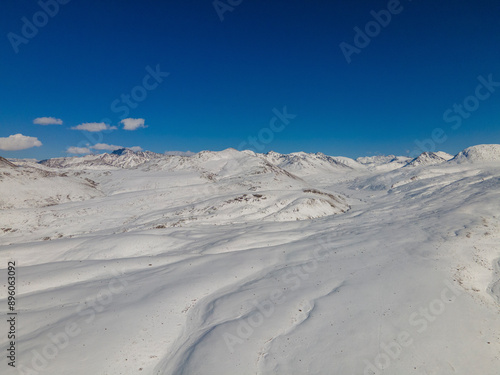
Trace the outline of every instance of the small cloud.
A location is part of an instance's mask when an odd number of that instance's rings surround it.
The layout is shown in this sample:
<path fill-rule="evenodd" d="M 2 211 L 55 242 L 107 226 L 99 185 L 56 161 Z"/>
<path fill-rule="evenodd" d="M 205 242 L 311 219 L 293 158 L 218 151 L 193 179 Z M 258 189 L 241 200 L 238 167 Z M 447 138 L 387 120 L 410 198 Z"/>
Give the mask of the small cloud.
<path fill-rule="evenodd" d="M 134 147 L 130 147 L 129 149 L 135 152 L 142 151 L 143 151 L 142 147 L 138 146 L 132 146 Z"/>
<path fill-rule="evenodd" d="M 68 147 L 66 151 L 67 153 L 74 154 L 87 154 L 91 153 L 91 150 L 89 148 L 85 147 Z"/>
<path fill-rule="evenodd" d="M 165 150 L 164 155 L 168 155 L 185 156 L 190 156 L 195 155 L 195 153 L 190 151 L 182 152 L 184 151 L 166 151 Z"/>
<path fill-rule="evenodd" d="M 21 134 L 15 134 L 8 137 L 0 138 L 0 150 L 10 151 L 21 150 L 30 148 L 35 147 L 39 147 L 43 144 L 35 137 L 25 136 Z"/>
<path fill-rule="evenodd" d="M 40 118 L 35 118 L 33 121 L 34 124 L 43 125 L 62 125 L 63 123 L 64 122 L 60 119 L 59 119 L 52 117 L 38 117 Z"/>
<path fill-rule="evenodd" d="M 93 146 L 91 146 L 92 149 L 99 150 L 110 150 L 112 151 L 124 148 L 123 146 L 111 145 L 102 143 L 98 143 Z"/>
<path fill-rule="evenodd" d="M 92 132 L 99 132 L 105 130 L 115 130 L 118 128 L 114 126 L 111 126 L 103 122 L 99 123 L 83 123 L 74 127 L 70 129 L 76 130 L 80 130 Z"/>
<path fill-rule="evenodd" d="M 145 119 L 140 118 L 136 119 L 132 118 L 126 118 L 120 122 L 124 125 L 123 129 L 131 131 L 135 130 L 139 128 L 146 128 L 145 123 Z"/>

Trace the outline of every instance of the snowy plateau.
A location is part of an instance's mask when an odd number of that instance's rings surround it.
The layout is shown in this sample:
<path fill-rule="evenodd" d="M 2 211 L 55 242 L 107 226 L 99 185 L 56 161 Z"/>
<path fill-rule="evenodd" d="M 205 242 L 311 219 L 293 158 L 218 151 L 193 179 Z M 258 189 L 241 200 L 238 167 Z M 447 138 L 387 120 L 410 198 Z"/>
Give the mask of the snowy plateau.
<path fill-rule="evenodd" d="M 402 156 L 334 157 L 319 153 L 265 154 L 229 149 L 219 152 L 203 151 L 191 156 L 168 155 L 122 149 L 106 154 L 40 160 L 0 158 L 0 309 L 3 318 L 0 324 L 1 374 L 100 375 L 137 374 L 172 375 L 321 374 L 500 375 L 500 145 L 478 145 L 466 149 L 454 156 L 441 152 L 426 152 L 414 159 Z M 16 367 L 8 366 L 7 261 L 16 263 Z"/>

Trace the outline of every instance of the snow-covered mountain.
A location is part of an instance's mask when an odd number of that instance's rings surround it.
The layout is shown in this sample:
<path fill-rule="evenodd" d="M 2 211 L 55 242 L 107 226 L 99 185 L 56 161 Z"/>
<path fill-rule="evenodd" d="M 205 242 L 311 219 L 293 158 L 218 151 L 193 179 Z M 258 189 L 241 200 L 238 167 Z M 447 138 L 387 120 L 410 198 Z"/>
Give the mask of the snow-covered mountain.
<path fill-rule="evenodd" d="M 363 165 L 350 158 L 344 157 L 334 157 L 319 153 L 310 154 L 303 152 L 299 152 L 288 154 L 280 154 L 272 151 L 265 154 L 260 154 L 259 156 L 273 164 L 300 176 L 306 176 L 311 174 L 326 173 L 341 173 L 347 170 L 361 170 L 365 169 Z"/>
<path fill-rule="evenodd" d="M 135 167 L 151 160 L 164 157 L 164 155 L 148 151 L 131 151 L 133 150 L 123 148 L 114 151 L 110 153 L 96 154 L 79 157 L 71 157 L 55 158 L 41 161 L 40 163 L 46 166 L 54 168 L 69 168 L 92 169 L 104 169 L 109 167 L 128 168 Z"/>
<path fill-rule="evenodd" d="M 6 159 L 2 157 L 0 157 L 0 168 L 16 168 L 17 166 L 13 163 Z"/>
<path fill-rule="evenodd" d="M 385 156 L 379 155 L 381 156 L 361 157 L 357 158 L 356 161 L 361 164 L 372 170 L 377 171 L 389 171 L 400 168 L 404 166 L 413 159 L 403 156 L 397 156 L 391 155 Z"/>
<path fill-rule="evenodd" d="M 500 161 L 500 145 L 496 144 L 484 144 L 467 148 L 456 155 L 452 160 L 452 162 L 461 163 L 492 162 L 496 162 Z"/>
<path fill-rule="evenodd" d="M 103 195 L 94 181 L 89 178 L 89 175 L 81 172 L 61 172 L 41 167 L 25 166 L 12 167 L 10 164 L 0 165 L 0 210 L 51 206 L 62 203 L 73 201 L 79 201 L 94 198 Z"/>
<path fill-rule="evenodd" d="M 96 196 L 117 196 L 121 194 L 150 191 L 150 200 L 165 201 L 165 206 L 160 204 L 157 218 L 141 225 L 158 226 L 175 226 L 194 221 L 223 222 L 242 222 L 256 219 L 280 221 L 309 219 L 346 212 L 350 208 L 346 198 L 334 192 L 323 192 L 296 176 L 250 151 L 240 152 L 234 149 L 228 149 L 220 152 L 204 151 L 192 156 L 167 155 L 122 149 L 109 154 L 44 160 L 37 165 L 30 163 L 20 168 L 16 177 L 2 182 L 5 190 L 15 190 L 18 184 L 26 186 L 28 192 L 32 188 L 29 182 L 43 175 L 46 179 L 45 188 L 36 189 L 37 194 L 17 193 L 15 202 L 19 207 L 51 205 L 60 202 L 89 199 Z M 177 189 L 182 189 L 181 199 L 164 200 L 165 194 L 175 194 Z M 77 190 L 74 183 L 81 184 L 85 191 Z M 90 180 L 92 184 L 92 193 L 87 189 Z M 61 191 L 74 192 L 79 194 L 62 194 Z M 60 177 L 66 177 L 65 181 L 60 181 Z"/>
<path fill-rule="evenodd" d="M 393 156 L 352 159 L 305 153 L 286 155 L 228 149 L 220 152 L 204 151 L 191 156 L 138 153 L 126 149 L 109 154 L 53 159 L 37 163 L 31 160 L 11 160 L 17 167 L 0 161 L 0 254 L 18 265 L 19 335 L 17 349 L 17 372 L 58 375 L 179 374 L 472 374 L 497 375 L 500 364 L 500 162 L 497 145 L 480 145 L 464 150 L 452 159 L 441 153 L 425 153 L 414 159 Z M 0 335 L 0 347 L 10 346 L 6 335 Z M 1 357 L 0 368 L 8 368 L 6 355 Z M 403 167 L 418 159 L 417 167 Z M 5 293 L 0 297 L 7 306 Z"/>
<path fill-rule="evenodd" d="M 451 163 L 490 161 L 498 157 L 498 145 L 481 145 L 467 148 L 454 157 L 443 152 L 424 152 L 415 159 L 399 156 L 384 156 L 362 157 L 355 160 L 344 157 L 333 157 L 318 153 L 311 154 L 300 152 L 289 154 L 280 154 L 272 151 L 265 154 L 229 149 L 218 152 L 204 151 L 189 156 L 160 154 L 147 151 L 133 151 L 129 149 L 121 149 L 105 154 L 48 159 L 37 163 L 32 160 L 15 160 L 16 164 L 0 158 L 0 166 L 4 169 L 18 168 L 17 173 L 2 172 L 3 191 L 18 191 L 14 198 L 1 200 L 1 207 L 22 207 L 51 205 L 70 201 L 90 199 L 97 196 L 149 189 L 153 186 L 171 189 L 178 186 L 178 174 L 185 178 L 181 186 L 188 191 L 193 190 L 190 215 L 182 214 L 170 215 L 163 225 L 172 225 L 179 222 L 208 219 L 213 220 L 248 220 L 257 217 L 280 221 L 312 218 L 344 212 L 350 208 L 344 196 L 337 192 L 325 193 L 318 190 L 315 185 L 327 176 L 337 176 L 338 180 L 365 181 L 363 187 L 386 189 L 389 180 L 391 188 L 404 183 L 397 171 L 404 167 L 428 166 L 440 164 L 452 159 Z M 117 178 L 122 170 L 137 170 L 134 176 L 129 173 L 126 178 L 142 182 L 136 186 Z M 151 183 L 149 177 L 164 172 L 175 174 L 167 181 Z M 33 189 L 32 184 L 40 178 L 46 179 L 45 189 Z M 201 185 L 211 198 L 197 195 Z M 248 192 L 255 193 L 259 198 L 247 196 Z M 245 213 L 238 219 L 240 210 Z"/>
<path fill-rule="evenodd" d="M 453 156 L 444 152 L 424 152 L 417 157 L 406 164 L 405 167 L 413 167 L 429 165 L 433 165 L 442 163 L 452 159 Z"/>

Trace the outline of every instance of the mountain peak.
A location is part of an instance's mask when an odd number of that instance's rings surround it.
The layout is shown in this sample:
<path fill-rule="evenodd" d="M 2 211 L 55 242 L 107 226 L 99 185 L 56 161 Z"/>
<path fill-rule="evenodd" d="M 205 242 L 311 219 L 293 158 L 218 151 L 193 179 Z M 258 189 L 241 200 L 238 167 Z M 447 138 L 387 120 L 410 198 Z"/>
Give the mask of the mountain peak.
<path fill-rule="evenodd" d="M 404 167 L 414 167 L 424 165 L 430 165 L 439 164 L 449 160 L 453 157 L 445 152 L 437 151 L 439 152 L 424 152 L 406 164 Z"/>
<path fill-rule="evenodd" d="M 132 150 L 128 148 L 122 148 L 115 150 L 111 152 L 111 154 L 116 155 L 133 154 L 135 154 L 136 153 Z"/>
<path fill-rule="evenodd" d="M 485 162 L 500 161 L 500 144 L 481 144 L 483 145 L 478 145 L 467 148 L 457 154 L 451 161 L 459 163 L 467 162 L 471 163 L 478 162 Z"/>

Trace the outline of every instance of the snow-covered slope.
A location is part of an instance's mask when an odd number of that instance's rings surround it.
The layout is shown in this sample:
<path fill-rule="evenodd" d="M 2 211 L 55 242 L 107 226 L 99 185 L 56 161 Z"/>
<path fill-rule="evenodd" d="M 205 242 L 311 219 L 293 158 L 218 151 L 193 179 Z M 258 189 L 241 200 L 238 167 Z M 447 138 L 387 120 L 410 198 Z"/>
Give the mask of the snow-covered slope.
<path fill-rule="evenodd" d="M 468 163 L 491 162 L 500 162 L 500 145 L 496 144 L 484 144 L 467 148 L 456 155 L 450 162 L 463 163 Z"/>
<path fill-rule="evenodd" d="M 46 166 L 56 168 L 68 168 L 91 169 L 99 169 L 112 167 L 121 168 L 128 168 L 140 165 L 150 160 L 163 157 L 163 154 L 159 154 L 148 151 L 133 151 L 129 149 L 120 149 L 112 152 L 94 155 L 89 155 L 81 157 L 73 157 L 55 158 L 41 161 L 40 163 Z"/>
<path fill-rule="evenodd" d="M 192 156 L 152 156 L 139 163 L 112 163 L 123 155 L 67 159 L 36 166 L 33 162 L 16 162 L 19 168 L 1 167 L 0 193 L 7 204 L 0 214 L 0 253 L 3 260 L 16 260 L 18 324 L 17 369 L 11 372 L 5 355 L 0 358 L 0 367 L 15 374 L 61 375 L 176 374 L 385 374 L 470 374 L 497 375 L 500 362 L 500 162 L 442 163 L 402 169 L 402 159 L 364 160 L 360 169 L 328 162 L 314 154 L 292 155 L 286 168 L 281 154 L 263 155 L 230 149 L 219 152 L 202 152 Z M 43 206 L 25 207 L 15 195 L 23 196 L 22 185 L 34 192 L 63 190 L 72 197 L 87 188 L 98 196 Z M 0 306 L 6 310 L 6 288 L 0 292 Z M 0 335 L 0 346 L 8 348 L 7 335 Z M 295 161 L 298 171 L 308 171 L 298 176 L 291 170 Z M 5 262 L 0 271 L 6 281 Z M 93 186 L 84 187 L 87 177 Z M 7 332 L 6 319 L 0 325 Z"/>
<path fill-rule="evenodd" d="M 0 169 L 11 168 L 16 168 L 17 166 L 13 163 L 6 159 L 2 157 L 0 157 Z"/>
<path fill-rule="evenodd" d="M 333 157 L 320 153 L 310 154 L 303 152 L 298 152 L 284 155 L 272 151 L 266 154 L 261 154 L 260 157 L 277 166 L 299 176 L 307 176 L 312 174 L 325 173 L 344 173 L 350 170 L 365 170 L 364 166 L 352 159 L 344 157 Z"/>
<path fill-rule="evenodd" d="M 442 151 L 438 151 L 433 153 L 437 155 L 437 156 L 442 158 L 448 161 L 449 160 L 450 160 L 455 156 Z"/>
<path fill-rule="evenodd" d="M 6 192 L 18 191 L 13 198 L 3 201 L 3 207 L 16 208 L 51 205 L 68 201 L 83 200 L 98 196 L 110 197 L 97 203 L 96 210 L 113 210 L 114 205 L 133 206 L 127 212 L 132 216 L 136 205 L 131 197 L 138 194 L 151 203 L 150 213 L 145 218 L 136 213 L 137 220 L 130 220 L 122 230 L 127 231 L 133 228 L 159 228 L 185 225 L 191 222 L 222 224 L 244 222 L 253 220 L 280 221 L 302 220 L 343 213 L 350 209 L 346 198 L 339 194 L 319 190 L 302 179 L 270 163 L 251 152 L 240 152 L 233 149 L 228 149 L 220 152 L 203 151 L 193 156 L 169 156 L 130 151 L 96 156 L 45 160 L 35 168 L 30 164 L 13 176 L 8 176 L 0 182 L 2 190 Z M 26 221 L 25 230 L 34 230 L 37 221 Z M 88 216 L 88 224 L 92 227 L 93 216 Z"/>
<path fill-rule="evenodd" d="M 0 166 L 0 209 L 24 208 L 48 206 L 71 201 L 79 201 L 94 198 L 102 195 L 98 188 L 96 183 L 83 173 L 67 173 L 55 171 L 51 171 L 41 168 L 20 166 L 15 168 L 8 165 L 6 167 Z"/>
<path fill-rule="evenodd" d="M 424 152 L 404 166 L 406 167 L 414 167 L 426 165 L 430 165 L 439 164 L 447 161 L 453 158 L 453 156 L 443 152 Z"/>

